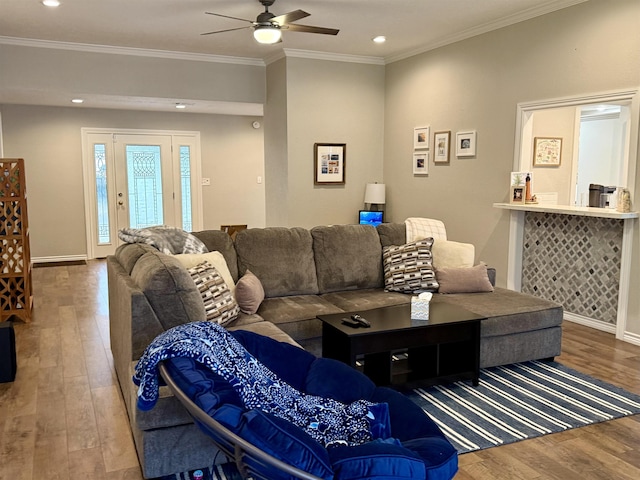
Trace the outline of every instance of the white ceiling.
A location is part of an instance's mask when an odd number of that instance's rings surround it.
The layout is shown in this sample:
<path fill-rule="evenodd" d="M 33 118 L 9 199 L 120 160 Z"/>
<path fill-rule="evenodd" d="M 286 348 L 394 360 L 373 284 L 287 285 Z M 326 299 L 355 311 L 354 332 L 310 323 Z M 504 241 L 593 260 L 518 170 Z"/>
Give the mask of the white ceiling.
<path fill-rule="evenodd" d="M 269 10 L 277 15 L 300 9 L 312 15 L 295 23 L 340 29 L 338 36 L 283 31 L 283 42 L 273 46 L 259 45 L 253 39 L 250 28 L 212 35 L 201 35 L 201 33 L 250 25 L 238 20 L 206 15 L 206 11 L 251 20 L 264 10 L 257 0 L 61 0 L 61 5 L 54 9 L 43 6 L 39 0 L 0 0 L 0 43 L 14 43 L 23 39 L 60 43 L 65 48 L 96 46 L 104 46 L 239 57 L 268 62 L 283 55 L 284 49 L 315 54 L 361 57 L 368 61 L 389 62 L 579 3 L 587 0 L 278 0 Z M 381 45 L 372 42 L 372 37 L 385 34 L 387 42 Z"/>

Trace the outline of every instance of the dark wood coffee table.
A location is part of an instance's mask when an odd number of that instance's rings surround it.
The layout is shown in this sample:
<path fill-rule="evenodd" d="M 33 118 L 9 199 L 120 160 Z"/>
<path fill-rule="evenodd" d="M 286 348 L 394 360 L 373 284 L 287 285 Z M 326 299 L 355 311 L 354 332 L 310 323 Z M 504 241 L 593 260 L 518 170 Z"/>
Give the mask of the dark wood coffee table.
<path fill-rule="evenodd" d="M 440 302 L 435 297 L 430 304 L 430 317 L 428 321 L 412 321 L 410 317 L 410 304 L 380 308 L 364 311 L 317 316 L 322 322 L 322 357 L 336 359 L 357 368 L 356 361 L 364 357 L 364 373 L 378 385 L 388 385 L 394 383 L 409 383 L 419 380 L 423 383 L 430 384 L 469 379 L 477 386 L 479 381 L 480 323 L 485 318 L 456 305 Z M 352 313 L 358 313 L 370 322 L 371 328 L 354 328 L 342 323 L 343 317 L 349 317 Z M 394 375 L 392 356 L 400 352 L 407 354 L 407 367 L 404 372 Z"/>

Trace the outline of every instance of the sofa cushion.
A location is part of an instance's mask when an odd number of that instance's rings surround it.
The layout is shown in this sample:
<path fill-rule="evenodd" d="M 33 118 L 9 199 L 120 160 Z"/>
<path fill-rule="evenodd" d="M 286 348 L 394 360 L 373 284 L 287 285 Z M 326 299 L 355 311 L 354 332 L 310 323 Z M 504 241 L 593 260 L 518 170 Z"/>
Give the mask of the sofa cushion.
<path fill-rule="evenodd" d="M 209 262 L 206 261 L 189 269 L 187 269 L 202 297 L 205 311 L 206 319 L 224 325 L 230 322 L 236 318 L 240 312 L 239 307 L 232 292 L 222 276 Z"/>
<path fill-rule="evenodd" d="M 116 250 L 115 255 L 124 270 L 130 275 L 134 266 L 141 256 L 149 252 L 155 252 L 158 250 L 149 245 L 138 243 L 128 244 L 126 243 L 119 246 Z"/>
<path fill-rule="evenodd" d="M 418 454 L 400 445 L 394 444 L 392 439 L 388 441 L 375 441 L 349 448 L 343 447 L 332 448 L 328 450 L 335 477 L 341 480 L 380 479 L 391 480 L 412 479 L 427 479 L 425 465 Z"/>
<path fill-rule="evenodd" d="M 261 320 L 250 323 L 241 323 L 237 326 L 235 321 L 225 327 L 230 331 L 235 331 L 240 330 L 252 332 L 269 337 L 279 342 L 283 342 L 300 348 L 300 345 L 290 336 L 270 322 L 259 319 Z M 243 313 L 239 316 L 242 317 Z M 258 317 L 256 314 L 254 317 Z"/>
<path fill-rule="evenodd" d="M 336 225 L 315 227 L 311 231 L 319 289 L 322 294 L 335 291 L 374 288 L 379 288 L 383 286 L 382 251 L 380 240 L 375 227 L 368 225 Z"/>
<path fill-rule="evenodd" d="M 432 436 L 413 439 L 402 443 L 403 447 L 407 448 L 421 457 L 425 465 L 426 473 L 425 480 L 438 480 L 454 478 L 458 469 L 458 453 L 444 437 L 436 435 Z"/>
<path fill-rule="evenodd" d="M 266 320 L 273 323 L 296 339 L 312 338 L 321 335 L 321 322 L 315 317 L 319 315 L 341 313 L 341 309 L 317 295 L 297 295 L 284 297 L 266 298 L 260 306 L 257 313 Z"/>
<path fill-rule="evenodd" d="M 402 245 L 407 243 L 406 238 L 406 227 L 404 223 L 383 223 L 376 227 L 380 238 L 380 242 L 383 247 L 394 245 Z"/>
<path fill-rule="evenodd" d="M 255 228 L 242 230 L 237 233 L 235 243 L 238 259 L 239 273 L 243 274 L 248 269 L 260 279 L 267 298 L 280 296 L 308 294 L 313 295 L 318 294 L 318 285 L 316 277 L 316 269 L 313 255 L 312 238 L 308 230 L 298 227 L 291 228 L 277 227 Z"/>
<path fill-rule="evenodd" d="M 481 324 L 481 337 L 488 337 L 502 335 L 508 335 L 560 326 L 563 318 L 563 310 L 562 306 L 554 302 L 530 295 L 498 287 L 495 287 L 494 293 L 468 293 L 445 295 L 436 295 L 432 301 L 446 302 L 453 303 L 486 318 Z"/>
<path fill-rule="evenodd" d="M 235 247 L 231 238 L 228 233 L 220 230 L 205 230 L 207 231 L 193 232 L 191 233 L 202 241 L 210 252 L 217 251 L 221 253 L 225 259 L 234 282 L 237 282 L 239 277 L 238 273 L 237 258 Z"/>
<path fill-rule="evenodd" d="M 238 281 L 235 291 L 235 296 L 241 311 L 247 314 L 255 314 L 257 311 L 265 296 L 264 289 L 259 279 L 248 269 L 243 276 Z"/>
<path fill-rule="evenodd" d="M 325 300 L 346 312 L 364 311 L 382 307 L 398 305 L 410 302 L 411 297 L 405 294 L 396 292 L 388 292 L 381 288 L 371 289 L 353 290 L 334 292 L 321 295 L 321 299 Z"/>
<path fill-rule="evenodd" d="M 223 403 L 243 407 L 242 401 L 239 395 L 229 382 L 222 377 L 203 365 L 188 357 L 175 357 L 166 361 L 165 365 L 172 378 L 179 385 L 180 389 L 203 409 L 207 414 L 212 415 Z"/>
<path fill-rule="evenodd" d="M 369 400 L 376 388 L 375 384 L 367 377 L 345 363 L 333 359 L 325 358 L 317 358 L 309 366 L 305 382 L 304 391 L 310 394 L 324 397 L 333 398 L 344 403 L 350 403 L 360 399 Z M 349 385 L 349 388 L 344 388 L 345 385 Z"/>
<path fill-rule="evenodd" d="M 170 255 L 166 255 L 155 250 L 146 253 L 138 259 L 131 272 L 131 277 L 143 292 L 151 305 L 160 323 L 165 330 L 184 323 L 201 321 L 205 319 L 204 303 L 200 294 L 188 272 L 177 259 Z"/>
<path fill-rule="evenodd" d="M 241 427 L 239 435 L 246 440 L 263 451 L 283 461 L 288 464 L 321 478 L 332 478 L 333 474 L 327 450 L 303 430 L 288 422 L 273 415 L 256 410 L 252 410 L 244 414 L 245 421 Z M 272 467 L 263 466 L 259 471 L 271 480 L 285 479 L 289 480 L 291 476 Z"/>
<path fill-rule="evenodd" d="M 435 291 L 439 288 L 432 262 L 431 246 L 433 245 L 433 238 L 425 239 L 398 246 L 389 246 L 383 248 L 384 280 L 385 290 L 389 291 L 409 293 L 421 291 Z"/>
<path fill-rule="evenodd" d="M 436 276 L 439 286 L 438 292 L 442 294 L 485 292 L 493 292 L 494 288 L 488 276 L 486 264 L 480 264 L 473 267 L 449 268 L 440 268 L 436 269 Z"/>

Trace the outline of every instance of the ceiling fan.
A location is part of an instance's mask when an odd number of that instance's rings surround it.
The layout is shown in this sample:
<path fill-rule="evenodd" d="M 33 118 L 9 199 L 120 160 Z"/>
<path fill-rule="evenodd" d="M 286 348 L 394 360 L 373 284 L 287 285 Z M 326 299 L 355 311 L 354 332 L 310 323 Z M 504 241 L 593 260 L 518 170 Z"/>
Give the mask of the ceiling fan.
<path fill-rule="evenodd" d="M 273 5 L 276 0 L 258 0 L 265 8 L 264 12 L 260 13 L 255 21 L 248 20 L 231 16 L 208 12 L 206 14 L 248 22 L 250 26 L 228 29 L 204 33 L 200 35 L 208 35 L 250 28 L 254 29 L 254 37 L 259 43 L 266 44 L 273 44 L 281 41 L 282 30 L 287 30 L 299 32 L 333 35 L 337 35 L 340 30 L 328 28 L 293 24 L 291 23 L 306 17 L 310 16 L 310 14 L 301 10 L 297 10 L 281 15 L 277 16 L 269 11 L 269 7 Z"/>

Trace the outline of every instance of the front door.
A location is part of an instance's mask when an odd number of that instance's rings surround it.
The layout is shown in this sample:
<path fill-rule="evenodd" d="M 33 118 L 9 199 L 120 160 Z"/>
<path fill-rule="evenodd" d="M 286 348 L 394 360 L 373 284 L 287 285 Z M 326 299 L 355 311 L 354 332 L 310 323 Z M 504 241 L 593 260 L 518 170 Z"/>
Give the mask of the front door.
<path fill-rule="evenodd" d="M 86 194 L 88 207 L 88 258 L 100 258 L 113 254 L 120 242 L 116 233 L 123 228 L 142 228 L 155 225 L 170 225 L 192 231 L 194 202 L 192 197 L 193 185 L 197 183 L 194 152 L 197 145 L 191 136 L 164 134 L 109 133 L 88 132 L 84 135 L 85 157 L 85 176 L 88 187 Z"/>

